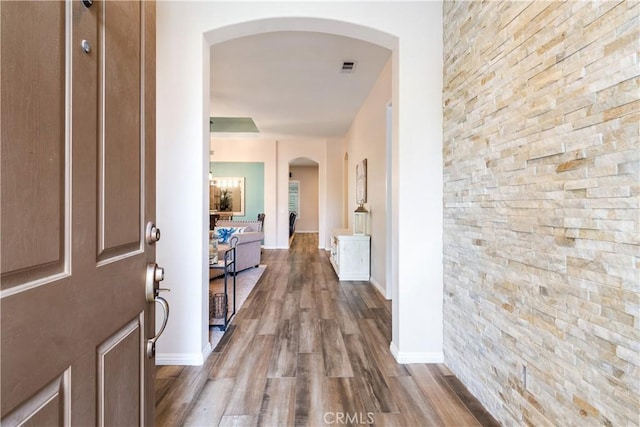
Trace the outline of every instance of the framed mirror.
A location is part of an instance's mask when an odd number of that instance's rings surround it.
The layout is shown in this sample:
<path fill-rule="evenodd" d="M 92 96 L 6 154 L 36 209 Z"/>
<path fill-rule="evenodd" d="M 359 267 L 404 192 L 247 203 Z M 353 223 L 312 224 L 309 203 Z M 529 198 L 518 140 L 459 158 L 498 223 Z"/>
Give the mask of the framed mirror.
<path fill-rule="evenodd" d="M 244 196 L 245 188 L 245 177 L 213 177 L 210 181 L 210 211 L 215 213 L 219 212 L 223 213 L 227 212 L 235 216 L 244 216 L 245 206 Z"/>

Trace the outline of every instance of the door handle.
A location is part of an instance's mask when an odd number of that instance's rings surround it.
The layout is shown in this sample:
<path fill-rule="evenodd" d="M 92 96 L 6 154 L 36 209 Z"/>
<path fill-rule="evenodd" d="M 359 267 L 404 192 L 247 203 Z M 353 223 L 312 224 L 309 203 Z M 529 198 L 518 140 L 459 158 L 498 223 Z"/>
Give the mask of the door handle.
<path fill-rule="evenodd" d="M 159 292 L 164 291 L 171 291 L 168 289 L 158 287 L 160 281 L 164 280 L 164 269 L 160 267 L 155 263 L 147 263 L 145 290 L 147 303 L 157 303 L 162 307 L 164 316 L 162 324 L 155 336 L 147 340 L 146 349 L 147 358 L 153 358 L 155 355 L 155 346 L 156 342 L 163 332 L 167 324 L 169 316 L 169 305 L 165 298 L 159 297 Z"/>
<path fill-rule="evenodd" d="M 155 346 L 156 342 L 163 332 L 167 324 L 169 316 L 169 307 L 168 302 L 163 298 L 158 295 L 155 299 L 155 303 L 157 303 L 163 308 L 164 316 L 162 324 L 159 330 L 154 337 L 147 340 L 146 351 L 147 357 L 151 359 L 155 356 Z"/>

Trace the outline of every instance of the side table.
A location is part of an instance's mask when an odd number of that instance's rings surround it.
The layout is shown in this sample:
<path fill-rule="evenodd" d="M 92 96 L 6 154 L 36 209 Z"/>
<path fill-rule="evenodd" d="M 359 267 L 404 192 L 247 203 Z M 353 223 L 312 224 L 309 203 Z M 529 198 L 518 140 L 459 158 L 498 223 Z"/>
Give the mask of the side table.
<path fill-rule="evenodd" d="M 224 296 L 223 307 L 224 315 L 222 321 L 215 322 L 212 318 L 210 321 L 210 326 L 219 327 L 223 332 L 227 327 L 232 318 L 236 313 L 236 267 L 235 258 L 237 237 L 233 237 L 230 243 L 230 249 L 225 251 L 223 259 L 217 263 L 208 265 L 210 269 L 214 269 L 223 270 L 224 290 Z M 232 287 L 233 297 L 232 312 L 229 314 L 228 299 L 228 277 L 230 273 L 232 276 Z"/>

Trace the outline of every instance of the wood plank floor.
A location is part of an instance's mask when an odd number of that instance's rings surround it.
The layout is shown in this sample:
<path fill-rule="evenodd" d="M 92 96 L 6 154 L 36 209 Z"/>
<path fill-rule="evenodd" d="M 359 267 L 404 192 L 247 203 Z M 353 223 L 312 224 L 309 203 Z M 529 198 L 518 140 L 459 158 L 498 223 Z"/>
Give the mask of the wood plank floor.
<path fill-rule="evenodd" d="M 204 365 L 200 367 L 159 366 L 156 373 L 156 426 L 163 426 L 308 426 L 335 425 L 425 426 L 498 426 L 496 422 L 445 366 L 420 364 L 398 365 L 388 350 L 391 334 L 391 307 L 368 282 L 339 282 L 330 265 L 326 252 L 318 249 L 318 234 L 297 234 L 289 250 L 264 250 L 263 261 L 269 267 L 234 319 L 230 328 Z"/>

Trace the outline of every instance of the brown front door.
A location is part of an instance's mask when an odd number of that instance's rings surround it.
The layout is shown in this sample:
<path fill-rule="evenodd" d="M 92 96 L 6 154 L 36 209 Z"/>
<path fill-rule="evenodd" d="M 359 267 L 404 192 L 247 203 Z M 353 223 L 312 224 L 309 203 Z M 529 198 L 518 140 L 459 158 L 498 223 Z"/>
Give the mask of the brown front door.
<path fill-rule="evenodd" d="M 154 334 L 154 306 L 145 299 L 145 278 L 147 265 L 155 260 L 154 246 L 145 240 L 145 227 L 155 217 L 155 6 L 152 2 L 71 0 L 42 2 L 0 1 L 0 104 L 1 150 L 0 236 L 1 280 L 0 289 L 1 425 L 131 426 L 153 424 L 153 389 L 154 359 L 146 357 L 146 340 Z"/>

